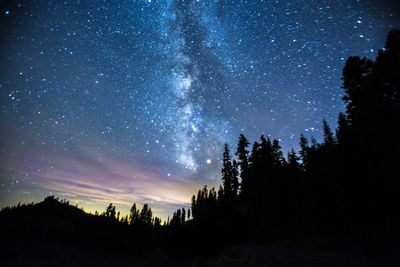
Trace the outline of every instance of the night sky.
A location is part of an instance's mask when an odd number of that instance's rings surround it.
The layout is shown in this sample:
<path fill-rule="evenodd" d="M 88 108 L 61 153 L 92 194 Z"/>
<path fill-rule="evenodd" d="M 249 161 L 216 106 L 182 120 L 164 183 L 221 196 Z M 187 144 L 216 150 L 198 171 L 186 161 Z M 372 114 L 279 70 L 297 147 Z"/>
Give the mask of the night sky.
<path fill-rule="evenodd" d="M 204 184 L 219 185 L 223 144 L 228 143 L 234 151 L 240 132 L 252 142 L 264 134 L 280 140 L 284 152 L 298 147 L 300 133 L 321 139 L 322 120 L 326 119 L 333 129 L 339 112 L 345 110 L 342 101 L 341 72 L 347 58 L 354 55 L 376 58 L 378 48 L 382 48 L 389 29 L 400 28 L 400 10 L 394 1 L 289 1 L 233 0 L 208 1 L 203 0 L 55 1 L 0 1 L 1 46 L 0 51 L 0 206 L 39 201 L 50 194 L 65 198 L 89 211 L 102 210 L 112 201 L 124 215 L 133 203 L 149 203 L 156 215 L 165 217 L 177 208 L 189 206 L 191 195 Z"/>

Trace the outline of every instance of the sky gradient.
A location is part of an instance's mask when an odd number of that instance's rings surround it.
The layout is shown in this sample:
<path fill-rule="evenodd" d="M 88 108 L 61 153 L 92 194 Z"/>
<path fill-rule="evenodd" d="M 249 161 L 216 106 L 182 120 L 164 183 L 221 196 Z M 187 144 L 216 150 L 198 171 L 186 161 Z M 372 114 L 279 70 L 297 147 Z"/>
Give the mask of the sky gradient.
<path fill-rule="evenodd" d="M 89 211 L 102 210 L 112 201 L 124 215 L 133 203 L 149 203 L 156 215 L 165 218 L 178 208 L 190 206 L 190 198 L 204 183 L 211 186 L 220 184 L 221 156 L 224 142 L 234 149 L 240 133 L 244 133 L 253 143 L 262 133 L 280 140 L 283 151 L 298 147 L 300 133 L 321 139 L 322 120 L 326 119 L 331 126 L 335 128 L 338 113 L 343 110 L 341 82 L 341 72 L 347 57 L 355 55 L 375 58 L 390 29 L 400 28 L 400 9 L 396 1 L 249 1 L 230 0 L 208 1 L 203 0 L 59 1 L 12 1 L 0 2 L 1 47 L 0 84 L 0 206 L 37 201 L 50 194 L 65 198 Z"/>

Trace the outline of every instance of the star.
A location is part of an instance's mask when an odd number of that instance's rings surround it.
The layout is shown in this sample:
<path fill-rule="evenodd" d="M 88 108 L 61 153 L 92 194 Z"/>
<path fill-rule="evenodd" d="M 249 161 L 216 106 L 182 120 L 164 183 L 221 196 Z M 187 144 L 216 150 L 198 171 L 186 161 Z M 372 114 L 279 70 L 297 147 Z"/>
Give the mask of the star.
<path fill-rule="evenodd" d="M 0 87 L 1 101 L 0 118 L 2 146 L 0 150 L 0 176 L 2 203 L 9 205 L 22 194 L 27 202 L 36 201 L 49 191 L 62 195 L 69 192 L 75 202 L 85 201 L 95 207 L 95 198 L 84 194 L 91 187 L 101 199 L 113 202 L 112 197 L 119 197 L 122 203 L 129 203 L 128 195 L 141 194 L 138 199 L 161 195 L 151 200 L 165 216 L 172 214 L 171 208 L 186 202 L 186 197 L 201 184 L 218 187 L 220 183 L 221 158 L 225 142 L 229 145 L 233 158 L 239 136 L 242 132 L 253 143 L 263 134 L 279 141 L 284 155 L 293 148 L 297 151 L 301 134 L 323 140 L 322 119 L 326 120 L 332 129 L 336 127 L 338 113 L 344 111 L 342 83 L 342 69 L 348 57 L 361 54 L 372 59 L 378 54 L 390 29 L 400 27 L 400 14 L 379 1 L 363 5 L 356 1 L 339 0 L 329 7 L 318 1 L 256 1 L 210 0 L 134 1 L 122 0 L 116 2 L 102 1 L 98 3 L 70 1 L 58 6 L 54 1 L 29 1 L 11 4 L 0 15 L 6 25 L 1 33 L 5 42 L 0 50 Z M 28 172 L 30 181 L 18 180 L 23 188 L 9 190 L 11 182 Z M 158 199 L 168 199 L 174 194 L 179 202 L 166 204 Z M 121 206 L 126 213 L 131 207 Z M 164 188 L 175 188 L 173 193 Z"/>

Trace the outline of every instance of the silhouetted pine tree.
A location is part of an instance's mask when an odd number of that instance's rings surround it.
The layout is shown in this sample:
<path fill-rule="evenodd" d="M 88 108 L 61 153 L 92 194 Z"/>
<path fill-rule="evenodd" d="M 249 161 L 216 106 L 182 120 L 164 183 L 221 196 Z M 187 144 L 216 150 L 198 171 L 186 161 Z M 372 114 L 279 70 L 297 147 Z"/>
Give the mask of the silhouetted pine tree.
<path fill-rule="evenodd" d="M 239 192 L 239 186 L 240 186 L 238 178 L 239 176 L 239 165 L 237 161 L 235 160 L 233 160 L 232 169 L 232 185 L 233 195 L 235 199 L 238 196 Z"/>
<path fill-rule="evenodd" d="M 291 170 L 297 171 L 300 168 L 299 163 L 300 158 L 299 158 L 294 150 L 295 149 L 291 149 L 291 150 L 292 151 L 288 152 L 287 161 L 287 167 Z"/>
<path fill-rule="evenodd" d="M 108 207 L 107 207 L 104 215 L 109 218 L 115 219 L 116 215 L 115 205 L 114 207 L 111 202 Z"/>
<path fill-rule="evenodd" d="M 198 213 L 197 211 L 198 209 L 196 201 L 196 197 L 197 196 L 193 195 L 191 201 L 191 205 L 192 215 L 193 219 L 197 219 L 198 217 Z"/>
<path fill-rule="evenodd" d="M 153 223 L 155 227 L 160 227 L 161 225 L 161 219 L 157 217 L 154 218 L 154 223 Z"/>
<path fill-rule="evenodd" d="M 272 152 L 273 166 L 279 168 L 279 167 L 283 167 L 286 163 L 286 161 L 281 150 L 281 146 L 279 145 L 279 141 L 275 139 L 272 143 Z"/>
<path fill-rule="evenodd" d="M 301 150 L 299 151 L 300 157 L 301 155 L 302 165 L 305 170 L 309 164 L 309 152 L 310 148 L 309 147 L 307 138 L 302 134 L 301 133 L 300 139 L 300 143 L 299 143 Z"/>
<path fill-rule="evenodd" d="M 173 219 L 175 222 L 176 220 L 176 224 L 178 224 L 178 225 L 182 223 L 182 213 L 181 209 L 178 209 L 176 212 L 175 220 L 174 220 L 174 216 Z"/>
<path fill-rule="evenodd" d="M 324 146 L 329 147 L 327 148 L 332 148 L 336 143 L 336 141 L 333 133 L 326 120 L 323 120 L 323 124 L 324 140 Z"/>
<path fill-rule="evenodd" d="M 223 160 L 223 166 L 221 171 L 222 173 L 222 179 L 224 191 L 224 196 L 225 194 L 226 201 L 232 201 L 234 197 L 234 178 L 235 172 L 233 168 L 233 165 L 231 159 L 229 148 L 227 144 L 226 143 L 224 147 Z"/>
<path fill-rule="evenodd" d="M 224 198 L 225 198 L 224 194 L 224 190 L 221 184 L 219 187 L 219 189 L 217 194 L 218 196 L 218 200 L 221 205 L 223 203 L 221 203 Z"/>
<path fill-rule="evenodd" d="M 130 223 L 133 224 L 137 223 L 139 220 L 139 210 L 137 208 L 135 203 L 134 203 L 130 210 L 129 219 L 130 219 Z"/>
<path fill-rule="evenodd" d="M 184 208 L 182 208 L 181 221 L 182 224 L 185 223 L 186 217 L 186 212 Z"/>
<path fill-rule="evenodd" d="M 151 225 L 152 223 L 152 213 L 151 209 L 148 205 L 147 203 L 145 204 L 144 204 L 140 213 L 139 223 L 143 225 Z"/>
<path fill-rule="evenodd" d="M 250 143 L 247 140 L 243 134 L 239 135 L 239 140 L 237 149 L 236 153 L 235 153 L 238 158 L 238 163 L 240 167 L 241 188 L 240 192 L 243 197 L 248 193 L 249 166 L 248 165 L 248 156 L 249 150 L 248 152 L 247 148 Z"/>
<path fill-rule="evenodd" d="M 394 179 L 392 173 L 397 172 L 398 158 L 397 154 L 400 149 L 400 142 L 398 136 L 398 128 L 400 112 L 400 80 L 399 76 L 400 60 L 400 30 L 392 30 L 389 34 L 384 49 L 380 50 L 375 62 L 370 60 L 357 57 L 349 57 L 343 70 L 343 87 L 345 91 L 344 100 L 346 104 L 346 112 L 349 131 L 351 138 L 342 149 L 344 158 L 343 167 L 352 177 L 348 186 L 354 191 L 361 187 L 357 197 L 347 192 L 346 200 L 352 204 L 347 206 L 360 211 L 359 218 L 368 214 L 379 214 L 379 207 L 385 207 L 386 211 L 394 212 L 397 208 L 392 204 L 400 201 L 400 184 L 398 179 Z M 372 207 L 368 210 L 367 206 Z"/>
<path fill-rule="evenodd" d="M 349 140 L 350 136 L 350 127 L 347 117 L 346 119 L 346 115 L 341 112 L 340 111 L 338 118 L 338 127 L 336 130 L 336 135 L 337 141 L 339 145 L 344 145 L 347 141 L 345 140 Z"/>

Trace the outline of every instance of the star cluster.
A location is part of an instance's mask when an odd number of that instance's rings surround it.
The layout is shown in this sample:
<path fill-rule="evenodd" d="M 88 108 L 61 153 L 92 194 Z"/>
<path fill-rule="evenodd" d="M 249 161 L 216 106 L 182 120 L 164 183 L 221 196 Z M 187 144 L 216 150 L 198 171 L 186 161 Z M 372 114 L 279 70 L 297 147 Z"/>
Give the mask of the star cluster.
<path fill-rule="evenodd" d="M 160 214 L 167 214 L 177 207 L 189 204 L 190 196 L 202 184 L 218 185 L 220 176 L 220 156 L 225 142 L 234 149 L 239 134 L 243 133 L 253 142 L 263 133 L 280 140 L 284 151 L 297 147 L 300 133 L 320 138 L 323 118 L 335 127 L 338 113 L 344 110 L 340 77 L 345 60 L 352 55 L 374 58 L 390 29 L 400 27 L 400 10 L 396 1 L 312 1 L 214 0 L 52 1 L 3 1 L 0 5 L 1 44 L 0 87 L 1 106 L 0 197 L 1 206 L 40 199 L 49 194 L 64 196 L 92 210 L 102 209 L 110 202 L 116 203 L 126 212 L 133 201 L 148 202 Z"/>

